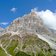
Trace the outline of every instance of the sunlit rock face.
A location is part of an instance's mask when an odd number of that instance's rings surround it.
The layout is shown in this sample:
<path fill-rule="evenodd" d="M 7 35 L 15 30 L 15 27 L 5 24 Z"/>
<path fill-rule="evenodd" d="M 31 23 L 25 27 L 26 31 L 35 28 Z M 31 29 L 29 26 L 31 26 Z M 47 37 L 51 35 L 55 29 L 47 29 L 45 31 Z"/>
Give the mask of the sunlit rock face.
<path fill-rule="evenodd" d="M 55 34 L 54 30 L 51 29 L 46 26 L 43 21 L 40 15 L 39 16 L 40 13 L 33 10 L 33 11 L 30 12 L 30 13 L 18 18 L 16 18 L 12 23 L 11 21 L 11 25 L 7 27 L 5 31 L 9 31 L 20 32 L 24 32 L 22 31 L 26 32 L 25 31 L 34 33 L 35 32 L 39 33 L 40 34 L 50 36 L 52 39 L 52 37 L 56 39 L 56 32 Z"/>
<path fill-rule="evenodd" d="M 39 15 L 36 15 L 38 14 L 34 11 L 31 12 L 31 13 L 23 16 L 14 20 L 11 24 L 6 30 L 11 31 L 16 31 L 14 32 L 19 31 L 21 31 L 21 29 L 24 30 L 33 32 L 37 32 L 41 34 L 43 33 L 46 34 L 44 33 L 48 34 L 51 34 L 52 33 L 44 24 L 42 20 Z"/>

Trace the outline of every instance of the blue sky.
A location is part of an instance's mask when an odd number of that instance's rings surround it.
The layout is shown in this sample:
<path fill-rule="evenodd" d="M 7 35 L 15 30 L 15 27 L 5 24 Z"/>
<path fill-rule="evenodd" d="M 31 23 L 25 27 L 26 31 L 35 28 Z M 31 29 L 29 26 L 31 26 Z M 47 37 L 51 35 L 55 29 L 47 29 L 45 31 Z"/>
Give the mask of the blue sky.
<path fill-rule="evenodd" d="M 46 9 L 50 10 L 54 12 L 56 9 L 56 0 L 0 0 L 0 26 L 4 28 L 10 24 L 14 19 L 20 16 L 24 16 L 23 15 L 30 12 L 32 10 L 30 9 L 37 8 L 39 9 L 37 10 L 46 10 Z"/>

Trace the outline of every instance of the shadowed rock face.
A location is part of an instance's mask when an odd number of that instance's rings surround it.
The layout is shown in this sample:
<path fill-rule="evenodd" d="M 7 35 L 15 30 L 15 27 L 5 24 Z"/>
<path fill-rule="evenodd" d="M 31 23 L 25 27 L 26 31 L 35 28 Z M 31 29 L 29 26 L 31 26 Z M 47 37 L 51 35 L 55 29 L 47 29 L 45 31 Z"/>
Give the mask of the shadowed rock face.
<path fill-rule="evenodd" d="M 56 34 L 55 36 L 56 33 L 52 33 L 54 32 L 52 31 L 46 27 L 43 23 L 43 22 L 40 17 L 40 16 L 35 13 L 36 12 L 31 12 L 31 13 L 22 17 L 16 19 L 9 25 L 11 26 L 9 26 L 1 33 L 0 38 L 0 48 L 4 51 L 2 52 L 6 54 L 4 55 L 11 56 L 11 55 L 14 56 L 20 51 L 24 52 L 30 55 L 32 55 L 33 52 L 34 54 L 34 56 L 37 56 L 37 53 L 39 56 L 41 52 L 44 56 L 45 53 L 46 56 L 50 55 L 48 56 L 54 56 L 51 54 L 55 54 L 56 52 L 56 51 L 52 50 L 51 46 L 51 44 L 54 49 L 54 46 L 56 50 L 56 44 L 55 46 L 56 42 L 54 41 L 56 41 L 55 37 L 56 39 Z M 2 56 L 1 54 L 0 56 Z"/>

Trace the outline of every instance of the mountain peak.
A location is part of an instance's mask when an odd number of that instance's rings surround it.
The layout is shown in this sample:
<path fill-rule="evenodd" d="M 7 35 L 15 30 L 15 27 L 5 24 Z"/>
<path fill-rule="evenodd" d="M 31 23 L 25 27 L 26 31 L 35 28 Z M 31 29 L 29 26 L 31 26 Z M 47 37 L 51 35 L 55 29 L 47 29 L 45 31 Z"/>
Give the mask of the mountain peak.
<path fill-rule="evenodd" d="M 36 11 L 32 11 L 30 14 L 32 15 L 30 16 L 37 16 L 37 15 Z"/>
<path fill-rule="evenodd" d="M 32 9 L 31 10 L 31 15 L 34 16 L 38 16 L 38 12 L 36 8 Z"/>

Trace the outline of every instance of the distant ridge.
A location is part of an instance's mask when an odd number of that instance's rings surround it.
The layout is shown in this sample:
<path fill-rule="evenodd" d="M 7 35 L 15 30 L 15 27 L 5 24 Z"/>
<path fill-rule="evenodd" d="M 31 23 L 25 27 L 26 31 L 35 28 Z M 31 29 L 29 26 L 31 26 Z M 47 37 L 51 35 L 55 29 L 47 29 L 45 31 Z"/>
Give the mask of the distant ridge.
<path fill-rule="evenodd" d="M 0 31 L 3 31 L 5 29 L 1 27 L 0 26 Z"/>

